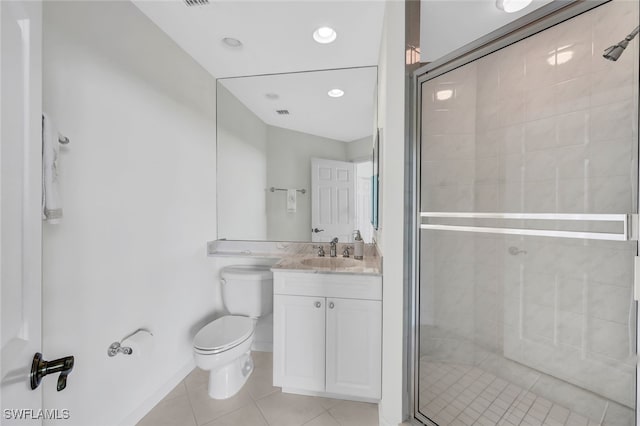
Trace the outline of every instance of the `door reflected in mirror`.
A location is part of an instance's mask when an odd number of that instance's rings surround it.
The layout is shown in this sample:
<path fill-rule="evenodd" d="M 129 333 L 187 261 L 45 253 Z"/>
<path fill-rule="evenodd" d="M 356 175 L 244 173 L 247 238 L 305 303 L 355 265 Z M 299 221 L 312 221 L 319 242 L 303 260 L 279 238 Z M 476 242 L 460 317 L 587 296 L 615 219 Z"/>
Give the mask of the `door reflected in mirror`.
<path fill-rule="evenodd" d="M 353 231 L 358 229 L 366 243 L 372 242 L 372 154 L 375 131 L 377 66 L 337 70 L 219 79 L 217 86 L 217 161 L 218 239 L 270 241 L 329 241 L 336 236 L 342 242 L 353 242 Z M 344 94 L 338 98 L 328 94 L 335 89 L 340 89 Z"/>

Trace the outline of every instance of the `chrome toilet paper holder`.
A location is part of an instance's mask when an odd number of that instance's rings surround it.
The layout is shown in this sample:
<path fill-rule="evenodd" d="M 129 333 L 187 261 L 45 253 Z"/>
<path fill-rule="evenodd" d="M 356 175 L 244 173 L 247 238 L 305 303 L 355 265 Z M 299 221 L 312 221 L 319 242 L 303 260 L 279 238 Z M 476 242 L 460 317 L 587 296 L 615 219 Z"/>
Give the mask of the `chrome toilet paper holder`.
<path fill-rule="evenodd" d="M 109 357 L 111 357 L 115 356 L 119 353 L 122 353 L 126 355 L 130 355 L 133 353 L 133 349 L 131 347 L 121 346 L 120 342 L 113 342 L 109 347 L 107 352 Z"/>
<path fill-rule="evenodd" d="M 119 341 L 113 342 L 109 347 L 107 353 L 109 357 L 113 357 L 120 353 L 127 355 L 132 355 L 134 351 L 132 347 L 126 346 L 122 346 L 122 343 L 126 340 L 140 332 L 144 332 L 154 335 L 150 331 L 142 328 L 139 328 L 125 337 Z"/>

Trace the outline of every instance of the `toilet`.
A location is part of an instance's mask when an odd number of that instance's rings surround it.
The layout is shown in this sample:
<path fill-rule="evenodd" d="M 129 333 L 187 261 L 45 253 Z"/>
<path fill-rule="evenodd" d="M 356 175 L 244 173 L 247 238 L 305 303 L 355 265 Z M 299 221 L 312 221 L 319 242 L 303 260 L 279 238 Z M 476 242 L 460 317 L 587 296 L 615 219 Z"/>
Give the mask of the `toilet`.
<path fill-rule="evenodd" d="M 260 317 L 271 313 L 273 305 L 273 276 L 268 266 L 233 265 L 223 268 L 220 273 L 223 304 L 230 314 L 217 319 L 203 327 L 194 338 L 194 354 L 196 366 L 201 369 L 210 371 L 208 392 L 210 397 L 216 399 L 226 399 L 236 394 L 246 382 L 253 370 L 253 363 L 251 352 L 257 322 Z"/>

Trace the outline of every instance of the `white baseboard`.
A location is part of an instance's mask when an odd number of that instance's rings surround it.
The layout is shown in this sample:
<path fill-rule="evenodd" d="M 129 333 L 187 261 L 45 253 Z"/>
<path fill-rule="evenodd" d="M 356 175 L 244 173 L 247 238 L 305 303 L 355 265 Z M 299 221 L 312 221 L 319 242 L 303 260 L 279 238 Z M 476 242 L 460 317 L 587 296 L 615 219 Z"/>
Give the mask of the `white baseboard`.
<path fill-rule="evenodd" d="M 149 412 L 195 368 L 195 361 L 192 357 L 189 362 L 179 369 L 174 376 L 163 385 L 154 393 L 148 398 L 135 410 L 120 423 L 121 426 L 134 426 Z"/>
<path fill-rule="evenodd" d="M 379 421 L 379 426 L 401 426 L 406 425 L 402 421 L 400 422 L 392 422 L 388 421 L 384 416 L 383 417 L 381 405 L 379 403 L 379 415 L 378 413 Z M 413 424 L 410 420 L 406 420 L 406 424 L 412 424 Z"/>
<path fill-rule="evenodd" d="M 398 426 L 398 424 L 389 422 L 380 415 L 379 416 L 379 426 Z"/>
<path fill-rule="evenodd" d="M 379 404 L 380 400 L 379 399 L 363 397 L 352 396 L 348 396 L 326 392 L 311 391 L 302 389 L 291 388 L 287 387 L 282 387 L 281 389 L 283 393 L 295 394 L 309 396 L 329 398 L 342 400 L 371 403 Z"/>

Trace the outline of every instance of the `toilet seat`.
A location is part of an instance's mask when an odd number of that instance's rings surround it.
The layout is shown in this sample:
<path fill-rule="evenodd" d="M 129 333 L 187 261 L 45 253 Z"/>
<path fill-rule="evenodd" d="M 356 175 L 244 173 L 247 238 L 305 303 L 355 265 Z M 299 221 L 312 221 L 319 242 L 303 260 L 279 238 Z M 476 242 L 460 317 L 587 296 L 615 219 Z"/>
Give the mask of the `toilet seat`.
<path fill-rule="evenodd" d="M 204 327 L 197 333 L 194 339 L 194 348 L 198 353 L 215 354 L 220 353 L 236 347 L 253 335 L 255 327 L 255 323 L 253 319 L 248 317 L 228 315 L 215 320 Z"/>

